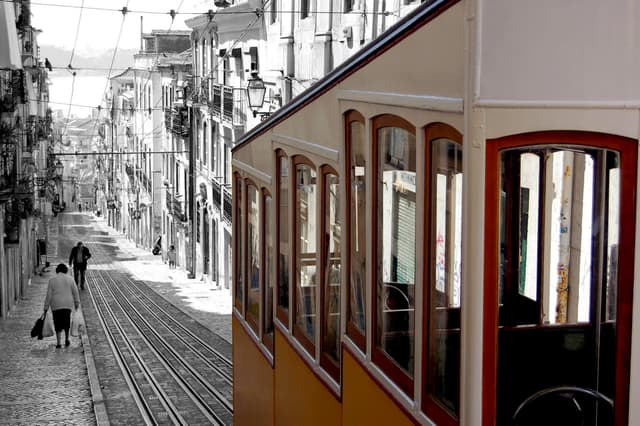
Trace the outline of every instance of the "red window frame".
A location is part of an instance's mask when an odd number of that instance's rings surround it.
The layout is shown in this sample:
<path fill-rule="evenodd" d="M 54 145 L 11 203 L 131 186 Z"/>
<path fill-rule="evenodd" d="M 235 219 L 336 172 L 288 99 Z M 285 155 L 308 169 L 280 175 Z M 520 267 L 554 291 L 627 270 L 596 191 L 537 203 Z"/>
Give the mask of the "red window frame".
<path fill-rule="evenodd" d="M 234 245 L 234 257 L 235 261 L 234 268 L 234 307 L 239 311 L 241 316 L 244 316 L 245 297 L 246 297 L 244 273 L 245 267 L 243 229 L 244 194 L 244 181 L 238 173 L 234 174 L 233 188 L 235 208 L 233 218 L 234 229 L 233 230 L 235 244 Z"/>
<path fill-rule="evenodd" d="M 326 239 L 324 237 L 327 233 L 327 228 L 326 213 L 328 205 L 327 188 L 327 176 L 332 175 L 336 176 L 339 184 L 340 180 L 340 176 L 335 169 L 329 166 L 323 166 L 320 170 L 321 181 L 320 192 L 320 209 L 322 213 L 321 217 L 320 228 L 322 235 L 320 249 L 320 261 L 319 273 L 316 275 L 320 277 L 317 284 L 320 289 L 320 311 L 318 317 L 320 321 L 320 331 L 319 342 L 321 350 L 320 353 L 320 365 L 332 378 L 338 382 L 340 381 L 341 356 L 341 351 L 338 347 L 338 358 L 337 362 L 328 356 L 323 346 L 324 339 L 327 333 L 327 320 L 330 313 L 325 309 L 328 295 L 326 293 L 326 282 L 327 256 L 329 249 Z M 338 323 L 338 333 L 341 334 L 340 325 L 340 317 Z"/>
<path fill-rule="evenodd" d="M 371 128 L 372 153 L 371 157 L 372 165 L 372 208 L 375 214 L 371 229 L 371 259 L 378 259 L 378 240 L 379 236 L 378 223 L 378 186 L 380 173 L 379 166 L 379 150 L 378 129 L 391 127 L 403 129 L 416 135 L 416 127 L 401 117 L 385 113 L 372 119 Z M 400 367 L 383 351 L 376 344 L 378 337 L 377 325 L 378 297 L 378 285 L 379 276 L 376 262 L 371 262 L 371 275 L 373 279 L 371 285 L 372 326 L 373 330 L 372 360 L 410 398 L 414 398 L 414 378 L 408 374 Z M 414 359 L 414 372 L 419 370 L 415 367 L 419 361 Z M 414 334 L 415 332 L 415 320 L 414 322 Z"/>
<path fill-rule="evenodd" d="M 620 198 L 620 238 L 618 256 L 618 289 L 616 329 L 616 355 L 614 424 L 627 424 L 629 404 L 631 333 L 633 289 L 636 212 L 637 156 L 637 140 L 608 134 L 572 131 L 548 131 L 522 134 L 487 140 L 486 148 L 485 237 L 484 282 L 493 284 L 498 282 L 499 253 L 500 153 L 503 149 L 529 146 L 558 144 L 601 148 L 617 151 L 620 156 L 621 184 L 620 193 L 625 195 Z M 498 350 L 498 285 L 484 285 L 483 350 L 483 395 L 482 424 L 486 426 L 493 425 L 497 414 L 497 398 L 495 393 L 497 388 Z"/>
<path fill-rule="evenodd" d="M 350 213 L 348 218 L 345 218 L 346 240 L 345 249 L 348 254 L 346 258 L 346 268 L 348 280 L 348 285 L 345 302 L 346 304 L 346 333 L 355 344 L 364 352 L 366 351 L 366 305 L 365 308 L 365 328 L 364 333 L 355 325 L 351 319 L 351 303 L 352 273 L 351 269 L 352 237 L 351 213 L 355 213 L 349 208 Z M 351 124 L 357 122 L 365 126 L 365 119 L 363 115 L 353 110 L 346 113 L 344 118 L 345 128 L 345 150 L 346 148 L 345 175 L 349 181 L 345 186 L 347 203 L 351 206 L 352 192 L 352 184 L 351 171 L 353 167 L 352 160 L 352 139 Z M 366 203 L 366 192 L 367 188 L 365 185 L 365 212 L 367 208 Z M 366 277 L 364 277 L 363 285 L 366 291 Z M 363 298 L 364 303 L 367 303 L 366 294 Z M 369 265 L 365 265 L 365 273 Z M 372 168 L 365 164 L 366 169 Z M 366 137 L 366 130 L 362 137 Z"/>
<path fill-rule="evenodd" d="M 424 382 L 422 386 L 422 409 L 436 424 L 449 426 L 459 424 L 459 418 L 443 407 L 429 391 L 429 386 L 434 379 L 430 365 L 435 355 L 431 353 L 430 343 L 433 336 L 432 329 L 434 318 L 432 302 L 434 285 L 435 233 L 435 214 L 433 182 L 432 155 L 432 142 L 437 139 L 447 139 L 462 145 L 462 134 L 452 127 L 443 123 L 434 123 L 424 128 L 425 142 L 425 168 L 424 178 L 425 206 L 425 234 L 423 249 L 424 256 L 423 315 L 425 326 L 422 333 L 422 352 L 421 369 Z M 458 372 L 458 381 L 460 378 L 460 366 Z"/>
<path fill-rule="evenodd" d="M 288 186 L 287 215 L 288 220 L 284 231 L 290 239 L 289 232 L 291 226 L 292 212 L 292 207 L 294 196 L 292 195 L 291 174 L 292 168 L 291 161 L 284 151 L 278 150 L 276 153 L 276 177 L 277 181 L 276 188 L 277 198 L 276 203 L 276 217 L 275 238 L 277 243 L 275 248 L 276 260 L 276 284 L 275 288 L 276 306 L 276 317 L 286 328 L 289 324 L 289 315 L 291 308 L 291 260 L 292 246 L 290 241 L 287 255 L 286 264 L 282 265 L 280 261 L 281 245 L 281 220 L 282 216 L 280 211 L 282 203 L 281 200 L 281 159 L 287 161 L 289 169 L 289 175 L 286 177 Z M 286 298 L 287 302 L 286 310 L 279 302 L 281 297 L 280 290 L 280 277 L 284 274 L 286 274 L 288 281 L 287 285 L 288 293 Z M 287 271 L 282 271 L 283 266 Z"/>
<path fill-rule="evenodd" d="M 245 275 L 245 316 L 246 321 L 256 334 L 259 335 L 259 323 L 261 307 L 262 293 L 262 276 L 263 272 L 262 252 L 263 231 L 262 226 L 262 207 L 261 192 L 257 184 L 250 179 L 245 179 L 244 186 L 244 231 L 246 236 L 244 249 L 245 255 L 244 263 L 245 265 L 244 271 Z M 252 187 L 255 190 L 256 198 L 259 208 L 257 220 L 259 228 L 259 247 L 256 260 L 259 262 L 258 291 L 258 311 L 255 316 L 250 313 L 249 304 L 249 297 L 251 273 L 251 267 L 249 263 L 250 248 L 249 231 L 249 221 L 250 217 L 249 210 L 249 191 Z"/>
<path fill-rule="evenodd" d="M 271 324 L 271 329 L 269 333 L 266 329 L 267 323 L 267 311 L 266 307 L 269 302 L 268 294 L 269 290 L 268 283 L 274 280 L 274 276 L 268 276 L 267 261 L 267 246 L 271 241 L 273 251 L 272 266 L 275 270 L 277 262 L 276 244 L 274 242 L 274 228 L 272 223 L 268 224 L 271 231 L 270 241 L 268 241 L 266 232 L 267 224 L 267 206 L 266 199 L 271 198 L 270 210 L 272 219 L 274 214 L 274 205 L 275 201 L 267 189 L 263 188 L 261 192 L 261 202 L 262 206 L 261 213 L 261 272 L 261 295 L 260 297 L 262 309 L 262 316 L 263 320 L 261 332 L 261 341 L 270 352 L 273 353 L 274 345 L 274 319 L 275 313 L 273 307 L 275 300 L 276 283 L 273 282 L 271 301 L 271 316 L 270 320 Z"/>
<path fill-rule="evenodd" d="M 294 214 L 291 222 L 294 231 L 291 245 L 293 253 L 292 261 L 293 260 L 295 275 L 294 279 L 290 281 L 290 291 L 293 292 L 291 312 L 292 310 L 293 335 L 302 345 L 315 360 L 315 351 L 317 336 L 315 328 L 317 328 L 317 323 L 320 319 L 319 313 L 316 308 L 317 304 L 314 308 L 316 319 L 316 327 L 314 327 L 314 340 L 309 339 L 300 326 L 296 322 L 297 315 L 298 291 L 298 281 L 300 272 L 297 267 L 298 254 L 298 237 L 297 233 L 299 221 L 297 191 L 292 189 L 293 201 L 292 205 Z M 297 166 L 304 165 L 310 168 L 316 172 L 316 181 L 318 182 L 319 174 L 315 165 L 308 158 L 301 156 L 295 156 L 292 160 L 293 166 L 290 170 L 294 177 L 293 182 L 297 183 Z M 318 269 L 316 269 L 316 279 L 314 292 L 315 292 L 314 303 L 318 298 Z M 316 187 L 316 198 L 320 188 Z M 316 261 L 319 253 L 316 249 Z"/>

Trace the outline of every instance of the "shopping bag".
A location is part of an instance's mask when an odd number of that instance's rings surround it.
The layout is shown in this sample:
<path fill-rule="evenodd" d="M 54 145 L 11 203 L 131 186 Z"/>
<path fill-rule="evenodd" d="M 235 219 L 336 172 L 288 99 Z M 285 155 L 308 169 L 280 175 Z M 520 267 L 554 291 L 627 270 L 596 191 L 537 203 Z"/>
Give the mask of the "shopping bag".
<path fill-rule="evenodd" d="M 49 315 L 45 315 L 44 323 L 41 336 L 44 337 L 50 337 L 54 335 L 54 333 L 53 314 Z"/>
<path fill-rule="evenodd" d="M 42 333 L 43 327 L 45 320 L 46 314 L 45 312 L 42 316 L 37 319 L 32 329 L 31 330 L 31 338 L 38 337 L 38 339 L 42 339 Z"/>
<path fill-rule="evenodd" d="M 82 311 L 80 307 L 72 314 L 71 324 L 71 328 L 70 332 L 72 336 L 79 336 L 82 334 L 85 325 Z"/>

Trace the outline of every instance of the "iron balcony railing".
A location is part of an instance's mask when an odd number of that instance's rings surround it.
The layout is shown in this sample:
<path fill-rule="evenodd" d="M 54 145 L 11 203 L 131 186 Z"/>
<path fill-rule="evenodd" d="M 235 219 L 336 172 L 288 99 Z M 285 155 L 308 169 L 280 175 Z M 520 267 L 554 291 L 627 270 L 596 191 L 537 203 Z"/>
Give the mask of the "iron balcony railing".
<path fill-rule="evenodd" d="M 190 132 L 189 120 L 187 107 L 175 107 L 177 108 L 169 109 L 165 110 L 165 125 L 168 130 L 177 135 L 183 137 L 188 137 Z"/>
<path fill-rule="evenodd" d="M 210 107 L 216 115 L 220 116 L 222 120 L 232 123 L 233 126 L 241 126 L 246 122 L 245 99 L 245 89 L 232 87 L 218 84 L 212 84 L 212 94 Z"/>

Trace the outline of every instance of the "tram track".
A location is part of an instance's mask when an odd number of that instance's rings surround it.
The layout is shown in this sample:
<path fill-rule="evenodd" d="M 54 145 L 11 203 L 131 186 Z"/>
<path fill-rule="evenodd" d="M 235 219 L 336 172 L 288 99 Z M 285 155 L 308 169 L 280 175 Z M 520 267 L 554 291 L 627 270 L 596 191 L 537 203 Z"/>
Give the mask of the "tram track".
<path fill-rule="evenodd" d="M 186 314 L 142 282 L 133 279 L 126 273 L 112 269 L 103 248 L 98 245 L 93 247 L 95 266 L 87 274 L 87 292 L 95 307 L 101 325 L 128 387 L 146 425 L 180 425 L 211 424 L 225 425 L 233 423 L 232 384 L 232 366 L 229 357 L 208 343 L 207 333 L 199 323 L 179 318 Z"/>

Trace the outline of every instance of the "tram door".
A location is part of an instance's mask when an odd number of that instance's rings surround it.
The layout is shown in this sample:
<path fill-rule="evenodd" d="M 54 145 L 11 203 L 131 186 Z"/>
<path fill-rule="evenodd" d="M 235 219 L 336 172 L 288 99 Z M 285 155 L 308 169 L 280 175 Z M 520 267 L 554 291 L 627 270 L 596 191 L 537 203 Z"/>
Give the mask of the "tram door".
<path fill-rule="evenodd" d="M 612 150 L 571 146 L 548 145 L 502 150 L 499 154 L 500 169 L 499 220 L 497 374 L 496 404 L 498 425 L 516 424 L 521 425 L 560 424 L 613 425 L 616 382 L 616 332 L 621 200 L 620 154 Z"/>

